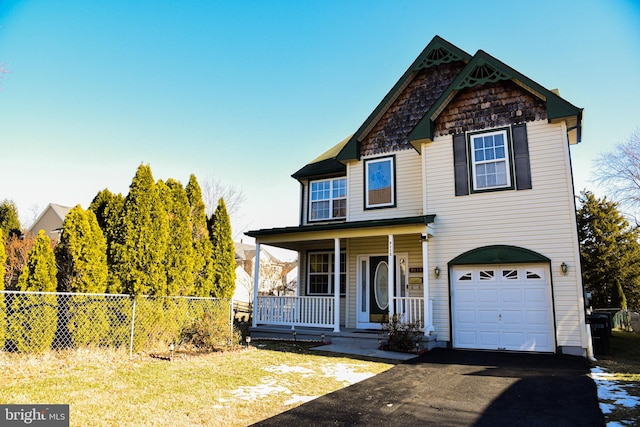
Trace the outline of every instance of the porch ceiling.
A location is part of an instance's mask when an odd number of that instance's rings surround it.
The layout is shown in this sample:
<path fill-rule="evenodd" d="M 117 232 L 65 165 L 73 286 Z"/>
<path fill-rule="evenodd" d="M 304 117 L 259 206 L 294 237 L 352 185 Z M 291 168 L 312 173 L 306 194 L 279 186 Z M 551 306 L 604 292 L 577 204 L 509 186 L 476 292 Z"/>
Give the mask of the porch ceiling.
<path fill-rule="evenodd" d="M 324 242 L 338 238 L 348 238 L 382 236 L 390 235 L 415 234 L 425 233 L 429 225 L 434 223 L 435 215 L 422 215 L 420 216 L 375 220 L 317 224 L 247 231 L 246 235 L 255 238 L 257 243 L 298 251 L 313 242 Z"/>

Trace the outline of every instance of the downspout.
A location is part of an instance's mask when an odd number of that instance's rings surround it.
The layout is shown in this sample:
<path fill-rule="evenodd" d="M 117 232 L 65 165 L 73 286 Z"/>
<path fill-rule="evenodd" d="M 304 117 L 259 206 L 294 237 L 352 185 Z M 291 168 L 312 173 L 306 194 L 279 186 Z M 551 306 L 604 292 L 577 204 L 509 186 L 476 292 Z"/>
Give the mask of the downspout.
<path fill-rule="evenodd" d="M 395 260 L 394 235 L 390 234 L 388 237 L 388 300 L 389 322 L 392 323 L 395 312 L 395 299 L 394 301 L 395 293 Z"/>
<path fill-rule="evenodd" d="M 428 255 L 428 242 L 429 236 L 427 228 L 427 232 L 421 236 L 423 261 L 423 291 L 424 305 L 423 309 L 424 315 L 424 335 L 427 336 L 434 331 L 434 327 L 432 323 L 433 316 L 432 315 L 430 301 L 429 302 L 430 294 L 430 283 L 429 281 L 430 271 Z"/>

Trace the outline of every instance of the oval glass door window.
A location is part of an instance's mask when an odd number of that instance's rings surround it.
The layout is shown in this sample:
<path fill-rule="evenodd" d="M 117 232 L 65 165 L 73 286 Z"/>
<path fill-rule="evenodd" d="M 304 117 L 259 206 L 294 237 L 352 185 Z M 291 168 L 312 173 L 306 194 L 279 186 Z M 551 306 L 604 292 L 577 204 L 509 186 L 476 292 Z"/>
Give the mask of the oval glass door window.
<path fill-rule="evenodd" d="M 384 309 L 388 308 L 388 266 L 387 262 L 382 261 L 378 265 L 375 272 L 374 281 L 374 293 L 377 304 L 379 308 Z"/>

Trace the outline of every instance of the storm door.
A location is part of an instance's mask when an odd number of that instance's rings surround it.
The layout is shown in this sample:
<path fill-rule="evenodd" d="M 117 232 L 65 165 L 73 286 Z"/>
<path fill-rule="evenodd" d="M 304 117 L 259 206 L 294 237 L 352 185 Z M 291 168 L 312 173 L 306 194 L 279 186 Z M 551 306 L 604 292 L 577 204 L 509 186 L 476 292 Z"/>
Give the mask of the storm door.
<path fill-rule="evenodd" d="M 388 322 L 389 306 L 393 302 L 389 300 L 389 287 L 391 283 L 389 276 L 390 271 L 388 263 L 389 259 L 387 255 L 363 255 L 358 257 L 358 281 L 357 304 L 357 328 L 367 328 L 380 329 L 382 324 Z M 406 296 L 407 276 L 407 255 L 396 255 L 395 260 L 395 284 L 393 296 Z"/>

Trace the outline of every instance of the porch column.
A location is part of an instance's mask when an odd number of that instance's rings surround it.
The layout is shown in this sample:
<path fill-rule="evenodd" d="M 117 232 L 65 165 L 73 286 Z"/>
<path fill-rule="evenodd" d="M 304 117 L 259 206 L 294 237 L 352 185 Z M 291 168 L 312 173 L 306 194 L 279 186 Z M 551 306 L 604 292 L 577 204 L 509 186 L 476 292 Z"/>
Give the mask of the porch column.
<path fill-rule="evenodd" d="M 334 332 L 340 332 L 340 265 L 340 239 L 335 237 L 334 242 L 334 250 L 335 254 L 334 259 L 334 269 L 333 267 L 334 275 Z"/>
<path fill-rule="evenodd" d="M 429 295 L 430 295 L 429 286 L 430 269 L 428 255 L 428 242 L 429 236 L 428 232 L 423 235 L 422 244 L 423 266 L 423 289 L 424 305 L 423 309 L 424 315 L 424 332 L 425 336 L 429 335 L 434 329 L 432 322 L 432 314 L 430 310 Z"/>
<path fill-rule="evenodd" d="M 388 237 L 388 298 L 389 318 L 389 322 L 391 322 L 395 313 L 395 303 L 394 299 L 395 295 L 395 262 L 394 235 L 389 234 Z"/>
<path fill-rule="evenodd" d="M 252 326 L 257 327 L 258 307 L 259 279 L 260 265 L 260 243 L 256 242 L 256 251 L 254 265 L 254 281 L 253 298 L 252 321 Z"/>

